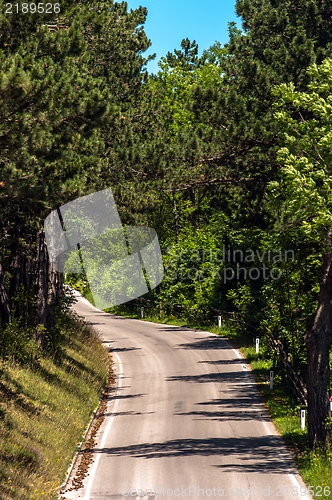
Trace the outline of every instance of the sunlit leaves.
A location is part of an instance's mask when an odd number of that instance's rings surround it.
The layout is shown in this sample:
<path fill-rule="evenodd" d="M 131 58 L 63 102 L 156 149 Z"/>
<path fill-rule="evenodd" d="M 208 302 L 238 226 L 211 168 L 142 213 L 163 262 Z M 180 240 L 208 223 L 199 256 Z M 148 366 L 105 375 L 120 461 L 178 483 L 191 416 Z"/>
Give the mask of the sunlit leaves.
<path fill-rule="evenodd" d="M 332 60 L 327 59 L 319 66 L 315 65 L 310 68 L 308 72 L 311 77 L 307 92 L 296 92 L 293 84 L 284 84 L 276 88 L 274 93 L 277 99 L 275 117 L 281 128 L 283 141 L 286 146 L 279 150 L 277 157 L 281 165 L 280 174 L 281 179 L 270 184 L 270 190 L 275 194 L 279 191 L 284 201 L 284 218 L 290 223 L 299 225 L 306 238 L 320 238 L 332 228 L 332 108 L 331 104 L 332 88 Z"/>

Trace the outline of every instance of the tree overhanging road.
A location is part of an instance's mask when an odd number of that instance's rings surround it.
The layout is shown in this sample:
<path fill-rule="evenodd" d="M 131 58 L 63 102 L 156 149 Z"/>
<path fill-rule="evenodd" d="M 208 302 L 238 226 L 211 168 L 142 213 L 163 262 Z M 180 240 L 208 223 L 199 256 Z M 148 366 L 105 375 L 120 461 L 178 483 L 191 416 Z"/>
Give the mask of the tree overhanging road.
<path fill-rule="evenodd" d="M 110 315 L 96 309 L 83 298 L 79 298 L 73 309 L 96 328 L 114 356 L 116 364 L 117 389 L 111 398 L 104 422 L 98 434 L 92 463 L 82 489 L 64 493 L 67 499 L 81 498 L 102 500 L 132 498 L 247 498 L 310 499 L 289 453 L 277 433 L 266 411 L 246 362 L 226 341 L 210 333 L 154 324 Z"/>

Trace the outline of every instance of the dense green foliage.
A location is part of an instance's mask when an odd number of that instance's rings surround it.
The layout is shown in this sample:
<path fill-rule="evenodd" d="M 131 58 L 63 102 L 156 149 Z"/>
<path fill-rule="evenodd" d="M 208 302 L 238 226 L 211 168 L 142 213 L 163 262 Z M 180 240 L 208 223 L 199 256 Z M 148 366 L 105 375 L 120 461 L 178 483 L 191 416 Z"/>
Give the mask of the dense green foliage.
<path fill-rule="evenodd" d="M 218 315 L 233 319 L 238 330 L 261 338 L 267 347 L 276 342 L 287 355 L 293 369 L 306 382 L 308 374 L 305 335 L 312 327 L 318 305 L 323 259 L 330 251 L 331 70 L 332 6 L 323 0 L 236 0 L 236 12 L 243 18 L 242 30 L 230 23 L 228 45 L 215 44 L 200 55 L 195 41 L 184 39 L 180 48 L 162 58 L 157 75 L 147 75 L 144 51 L 150 46 L 144 30 L 146 8 L 129 11 L 126 2 L 65 1 L 55 19 L 26 15 L 0 16 L 1 178 L 1 233 L 0 304 L 3 323 L 25 324 L 27 339 L 35 339 L 40 346 L 57 345 L 55 312 L 62 302 L 62 278 L 50 269 L 41 230 L 44 217 L 52 210 L 73 199 L 108 186 L 112 187 L 123 223 L 149 225 L 157 230 L 164 256 L 165 278 L 159 287 L 141 300 L 166 314 L 179 314 L 191 321 L 215 322 Z M 72 282 L 85 282 L 85 277 L 69 277 Z M 135 302 L 126 305 L 126 309 L 137 307 Z"/>

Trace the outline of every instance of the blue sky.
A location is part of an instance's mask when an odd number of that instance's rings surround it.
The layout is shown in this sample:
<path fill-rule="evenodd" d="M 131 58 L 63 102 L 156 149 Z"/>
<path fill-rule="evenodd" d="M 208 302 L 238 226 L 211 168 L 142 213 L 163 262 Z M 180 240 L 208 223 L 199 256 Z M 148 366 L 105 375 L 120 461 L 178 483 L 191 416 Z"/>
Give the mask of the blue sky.
<path fill-rule="evenodd" d="M 161 56 L 165 56 L 168 51 L 173 52 L 174 48 L 179 48 L 182 39 L 187 37 L 191 40 L 195 39 L 198 44 L 201 51 L 210 47 L 216 40 L 223 44 L 228 41 L 228 22 L 235 21 L 241 26 L 240 18 L 235 15 L 235 0 L 127 0 L 129 9 L 135 9 L 141 5 L 148 8 L 148 16 L 145 25 L 145 30 L 148 36 L 151 40 L 152 46 L 146 54 L 157 53 L 155 61 L 149 63 L 148 68 L 150 72 L 155 72 L 158 70 L 157 63 Z"/>

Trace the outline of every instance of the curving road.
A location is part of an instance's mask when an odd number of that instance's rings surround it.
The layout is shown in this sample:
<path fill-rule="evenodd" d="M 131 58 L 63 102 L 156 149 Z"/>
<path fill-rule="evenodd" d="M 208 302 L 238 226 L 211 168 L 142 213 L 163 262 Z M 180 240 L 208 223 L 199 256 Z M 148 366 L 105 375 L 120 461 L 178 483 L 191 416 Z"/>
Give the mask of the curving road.
<path fill-rule="evenodd" d="M 114 356 L 118 387 L 110 400 L 106 418 L 99 432 L 92 465 L 84 482 L 84 488 L 65 493 L 65 499 L 123 500 L 127 498 L 145 498 L 161 500 L 165 498 L 223 498 L 259 500 L 263 498 L 278 499 L 310 499 L 290 455 L 276 431 L 265 409 L 245 360 L 223 339 L 210 333 L 144 322 L 110 315 L 96 309 L 85 299 L 79 298 L 74 309 L 96 328 Z"/>

